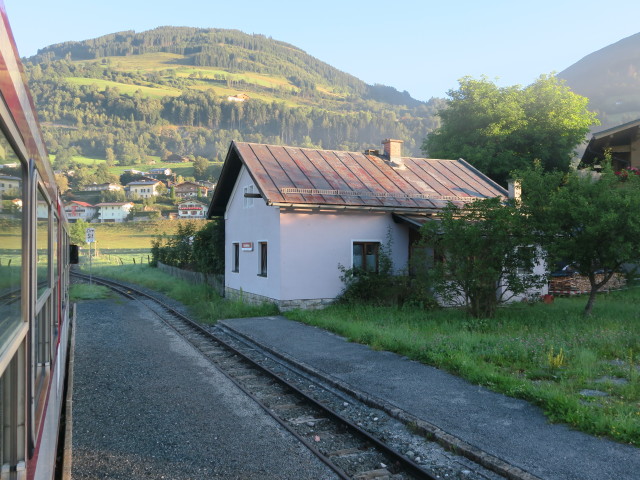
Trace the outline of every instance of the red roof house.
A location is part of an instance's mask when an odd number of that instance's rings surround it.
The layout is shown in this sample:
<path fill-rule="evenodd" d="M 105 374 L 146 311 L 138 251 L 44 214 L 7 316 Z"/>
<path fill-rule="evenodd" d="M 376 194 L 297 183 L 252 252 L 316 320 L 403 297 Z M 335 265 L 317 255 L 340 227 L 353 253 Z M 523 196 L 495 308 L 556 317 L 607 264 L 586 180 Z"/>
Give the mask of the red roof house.
<path fill-rule="evenodd" d="M 480 198 L 507 197 L 507 191 L 465 161 L 402 157 L 400 140 L 384 140 L 384 151 L 348 152 L 234 142 L 230 146 L 207 216 L 224 216 L 226 252 L 225 290 L 228 296 L 240 295 L 249 300 L 276 302 L 281 308 L 314 307 L 331 302 L 342 290 L 339 266 L 377 269 L 379 249 L 391 242 L 391 260 L 398 271 L 407 266 L 412 244 L 417 238 L 417 229 L 449 202 L 464 203 Z"/>

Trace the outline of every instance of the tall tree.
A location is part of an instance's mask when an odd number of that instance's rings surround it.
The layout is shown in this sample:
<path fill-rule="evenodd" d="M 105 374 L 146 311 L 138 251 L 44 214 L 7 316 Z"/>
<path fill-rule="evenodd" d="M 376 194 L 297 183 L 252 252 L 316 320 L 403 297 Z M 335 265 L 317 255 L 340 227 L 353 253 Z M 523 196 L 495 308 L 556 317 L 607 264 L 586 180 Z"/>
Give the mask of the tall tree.
<path fill-rule="evenodd" d="M 532 84 L 523 88 L 519 86 L 499 87 L 485 77 L 478 80 L 466 76 L 459 81 L 459 88 L 448 92 L 447 106 L 437 112 L 441 118 L 441 126 L 426 137 L 422 147 L 424 153 L 433 158 L 464 158 L 493 179 L 504 184 L 511 171 L 531 166 L 534 160 L 539 160 L 547 171 L 556 170 L 568 171 L 576 146 L 583 141 L 591 125 L 597 124 L 596 115 L 587 109 L 588 99 L 574 93 L 554 76 L 543 75 Z"/>
<path fill-rule="evenodd" d="M 637 263 L 640 257 L 640 175 L 617 176 L 605 161 L 605 167 L 601 173 L 574 170 L 564 175 L 543 172 L 540 168 L 528 170 L 517 175 L 522 179 L 524 213 L 533 229 L 540 234 L 539 241 L 548 254 L 549 264 L 561 261 L 571 264 L 583 275 L 589 279 L 590 289 L 588 300 L 584 311 L 585 316 L 590 315 L 598 292 L 625 263 Z"/>
<path fill-rule="evenodd" d="M 194 175 L 196 179 L 207 179 L 207 174 L 209 167 L 209 162 L 205 157 L 196 156 L 195 161 L 194 159 L 193 165 Z"/>
<path fill-rule="evenodd" d="M 540 251 L 534 247 L 534 238 L 525 218 L 516 205 L 502 203 L 500 198 L 478 200 L 461 207 L 451 204 L 443 209 L 439 221 L 427 222 L 421 230 L 425 244 L 432 247 L 442 259 L 429 270 L 436 295 L 447 304 L 464 306 L 471 315 L 477 318 L 490 318 L 494 316 L 497 306 L 544 283 L 544 276 L 535 269 Z"/>

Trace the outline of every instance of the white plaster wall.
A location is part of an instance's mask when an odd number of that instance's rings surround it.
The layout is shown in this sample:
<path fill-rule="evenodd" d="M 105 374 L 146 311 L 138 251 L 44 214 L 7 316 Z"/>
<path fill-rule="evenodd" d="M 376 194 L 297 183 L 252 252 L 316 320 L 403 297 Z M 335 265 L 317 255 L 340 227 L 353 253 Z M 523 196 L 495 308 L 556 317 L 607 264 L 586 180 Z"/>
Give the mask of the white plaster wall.
<path fill-rule="evenodd" d="M 282 284 L 280 300 L 288 300 L 326 298 L 334 298 L 342 292 L 343 285 L 339 278 L 338 263 L 350 269 L 352 265 L 352 245 L 354 241 L 374 241 L 386 245 L 389 231 L 392 239 L 392 258 L 395 270 L 405 269 L 408 259 L 408 230 L 404 226 L 394 223 L 390 213 L 364 213 L 346 212 L 332 213 L 283 211 L 280 218 L 281 240 L 281 268 Z"/>
<path fill-rule="evenodd" d="M 278 266 L 280 259 L 280 251 L 279 212 L 278 208 L 266 206 L 264 200 L 260 198 L 253 199 L 253 206 L 249 208 L 244 208 L 244 196 L 243 187 L 253 184 L 244 166 L 240 173 L 225 214 L 225 286 L 236 289 L 280 300 L 280 270 Z M 241 243 L 253 241 L 253 252 L 240 251 L 239 272 L 232 272 L 233 262 L 233 243 Z M 268 242 L 268 272 L 267 277 L 259 276 L 259 242 Z M 258 191 L 254 186 L 254 192 Z"/>
<path fill-rule="evenodd" d="M 114 219 L 117 222 L 122 222 L 126 218 L 128 214 L 130 209 L 132 208 L 132 204 L 128 204 L 121 206 L 106 206 L 100 207 L 100 217 L 102 221 Z"/>
<path fill-rule="evenodd" d="M 546 295 L 548 292 L 548 283 L 546 282 L 541 288 L 532 288 L 523 294 L 513 295 L 508 289 L 503 289 L 503 298 L 508 299 L 508 303 L 511 303 L 521 301 L 525 299 L 539 299 L 542 295 Z M 542 252 L 539 251 L 540 258 L 533 268 L 533 273 L 537 275 L 546 275 L 548 272 L 546 263 L 542 258 Z"/>

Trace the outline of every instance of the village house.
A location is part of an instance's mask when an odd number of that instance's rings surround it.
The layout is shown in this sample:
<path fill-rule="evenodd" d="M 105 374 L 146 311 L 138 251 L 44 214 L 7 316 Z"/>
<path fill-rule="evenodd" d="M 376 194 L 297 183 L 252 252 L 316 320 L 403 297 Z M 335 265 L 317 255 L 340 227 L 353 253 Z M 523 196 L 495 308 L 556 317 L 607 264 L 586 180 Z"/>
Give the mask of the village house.
<path fill-rule="evenodd" d="M 640 118 L 633 121 L 604 130 L 593 134 L 581 160 L 581 165 L 585 166 L 596 164 L 604 160 L 606 152 L 610 152 L 612 159 L 612 164 L 615 171 L 621 170 L 625 168 L 633 168 L 640 169 Z"/>
<path fill-rule="evenodd" d="M 168 168 L 151 168 L 147 174 L 148 176 L 157 175 L 161 175 L 168 176 L 172 175 L 172 169 Z"/>
<path fill-rule="evenodd" d="M 159 181 L 151 179 L 152 180 L 140 180 L 127 183 L 126 187 L 127 193 L 127 198 L 132 199 L 140 198 L 144 199 L 152 197 L 157 196 L 159 193 L 157 189 L 163 183 Z"/>
<path fill-rule="evenodd" d="M 66 202 L 64 209 L 67 216 L 69 222 L 74 223 L 78 220 L 82 219 L 81 220 L 89 222 L 93 219 L 97 212 L 97 208 L 90 204 L 85 202 L 77 201 L 72 201 L 67 203 Z"/>
<path fill-rule="evenodd" d="M 0 175 L 0 194 L 4 194 L 6 192 L 12 192 L 18 194 L 21 190 L 21 184 L 22 180 L 18 177 L 6 175 Z"/>
<path fill-rule="evenodd" d="M 177 154 L 169 154 L 164 160 L 165 163 L 187 163 L 190 161 L 188 157 L 179 155 Z"/>
<path fill-rule="evenodd" d="M 124 222 L 129 214 L 134 205 L 132 202 L 105 202 L 94 205 L 98 210 L 98 218 L 100 223 L 117 223 Z"/>
<path fill-rule="evenodd" d="M 184 198 L 197 197 L 199 191 L 201 196 L 206 196 L 208 192 L 208 189 L 200 184 L 193 182 L 189 182 L 187 181 L 173 186 L 176 197 Z"/>
<path fill-rule="evenodd" d="M 112 183 L 103 183 L 101 184 L 93 183 L 88 185 L 82 186 L 80 190 L 83 191 L 117 191 L 122 190 L 122 186 L 118 184 Z"/>
<path fill-rule="evenodd" d="M 208 205 L 194 200 L 190 200 L 180 203 L 178 206 L 178 218 L 183 219 L 205 219 Z"/>
<path fill-rule="evenodd" d="M 227 96 L 227 100 L 233 102 L 243 102 L 249 100 L 250 97 L 246 94 L 242 93 L 231 96 Z"/>
<path fill-rule="evenodd" d="M 403 157 L 401 153 L 402 141 L 389 139 L 383 142 L 384 151 L 371 150 L 360 152 L 332 151 L 236 142 L 231 144 L 208 211 L 208 217 L 223 216 L 225 223 L 225 295 L 257 302 L 264 301 L 276 303 L 281 309 L 318 307 L 332 302 L 342 291 L 339 266 L 377 271 L 381 249 L 387 246 L 395 271 L 407 268 L 421 225 L 432 218 L 449 202 L 460 204 L 479 198 L 508 197 L 508 192 L 463 160 L 446 160 Z"/>

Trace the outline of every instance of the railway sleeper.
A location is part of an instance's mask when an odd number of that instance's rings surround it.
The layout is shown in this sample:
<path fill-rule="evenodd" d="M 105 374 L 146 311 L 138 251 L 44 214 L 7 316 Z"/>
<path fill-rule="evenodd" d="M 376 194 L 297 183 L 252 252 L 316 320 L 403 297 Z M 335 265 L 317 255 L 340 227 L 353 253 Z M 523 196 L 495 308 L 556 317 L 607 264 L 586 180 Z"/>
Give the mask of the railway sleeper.
<path fill-rule="evenodd" d="M 379 480 L 386 480 L 392 478 L 392 473 L 385 468 L 383 468 L 361 473 L 353 477 L 354 480 L 370 480 L 374 479 Z"/>

